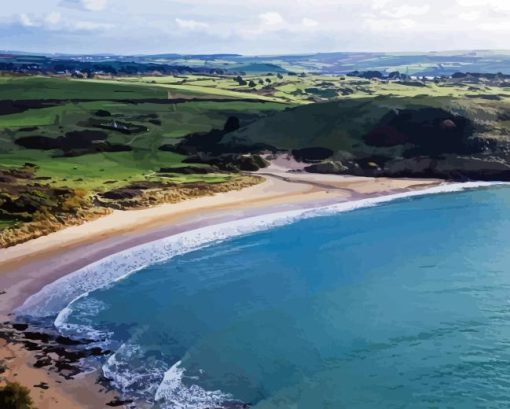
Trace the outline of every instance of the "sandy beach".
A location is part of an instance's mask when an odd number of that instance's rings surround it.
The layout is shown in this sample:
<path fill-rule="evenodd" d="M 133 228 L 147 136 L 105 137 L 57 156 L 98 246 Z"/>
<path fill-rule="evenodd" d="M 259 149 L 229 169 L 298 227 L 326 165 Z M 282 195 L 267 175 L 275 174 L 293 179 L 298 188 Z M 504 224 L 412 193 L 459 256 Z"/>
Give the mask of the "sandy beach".
<path fill-rule="evenodd" d="M 7 249 L 0 249 L 0 290 L 5 291 L 0 297 L 0 313 L 4 322 L 12 318 L 12 311 L 45 285 L 88 264 L 125 249 L 185 231 L 229 221 L 287 210 L 311 208 L 336 203 L 426 188 L 442 183 L 437 180 L 383 179 L 298 173 L 299 166 L 285 161 L 277 161 L 259 173 L 266 179 L 263 183 L 238 191 L 140 210 L 117 211 L 100 219 L 78 226 L 71 227 Z M 5 380 L 11 381 L 15 380 L 30 388 L 36 405 L 39 409 L 52 408 L 99 408 L 111 401 L 114 394 L 105 394 L 101 386 L 94 383 L 94 375 L 80 376 L 73 380 L 64 380 L 46 370 L 33 368 L 34 354 L 12 344 L 0 347 L 0 359 L 8 369 L 3 375 Z M 48 383 L 49 389 L 32 388 L 41 382 Z"/>

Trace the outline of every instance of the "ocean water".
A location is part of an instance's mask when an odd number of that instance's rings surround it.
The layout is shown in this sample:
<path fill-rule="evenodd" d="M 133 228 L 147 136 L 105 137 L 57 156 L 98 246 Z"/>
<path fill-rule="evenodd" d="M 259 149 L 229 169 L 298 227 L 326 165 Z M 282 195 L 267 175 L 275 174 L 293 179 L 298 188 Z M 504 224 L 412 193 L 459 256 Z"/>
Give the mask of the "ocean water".
<path fill-rule="evenodd" d="M 29 300 L 19 313 L 56 317 L 55 325 L 65 334 L 89 336 L 116 352 L 101 363 L 104 373 L 127 396 L 147 400 L 158 408 L 189 408 L 234 407 L 240 401 L 258 409 L 389 408 L 510 408 L 510 186 L 492 186 L 478 189 L 414 197 L 399 196 L 396 200 L 341 213 L 342 208 L 311 214 L 256 218 L 249 229 L 241 222 L 233 227 L 189 235 L 194 240 L 161 241 L 130 252 L 80 271 L 73 280 L 60 280 Z M 66 296 L 51 297 L 55 292 Z"/>

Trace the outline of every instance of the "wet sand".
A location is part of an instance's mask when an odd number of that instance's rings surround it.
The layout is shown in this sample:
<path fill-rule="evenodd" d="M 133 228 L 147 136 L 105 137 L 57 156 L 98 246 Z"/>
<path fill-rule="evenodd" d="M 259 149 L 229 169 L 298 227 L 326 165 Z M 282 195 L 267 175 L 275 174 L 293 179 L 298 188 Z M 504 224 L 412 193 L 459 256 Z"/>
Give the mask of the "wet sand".
<path fill-rule="evenodd" d="M 312 208 L 337 203 L 431 187 L 443 182 L 436 180 L 394 179 L 309 174 L 296 172 L 297 168 L 286 162 L 276 163 L 258 173 L 266 179 L 264 183 L 241 190 L 141 210 L 117 211 L 100 219 L 78 226 L 74 226 L 7 249 L 0 249 L 0 290 L 6 291 L 0 297 L 0 314 L 3 321 L 12 319 L 12 311 L 45 285 L 84 266 L 125 249 L 185 231 L 229 221 L 287 210 Z M 79 376 L 72 380 L 65 380 L 43 369 L 37 369 L 32 366 L 35 361 L 34 353 L 24 350 L 20 345 L 1 345 L 0 360 L 7 369 L 1 377 L 5 380 L 18 382 L 30 388 L 36 405 L 39 409 L 52 408 L 101 408 L 112 399 L 113 394 L 104 394 L 101 386 L 94 384 L 95 375 Z M 46 391 L 32 386 L 44 382 L 51 386 Z"/>

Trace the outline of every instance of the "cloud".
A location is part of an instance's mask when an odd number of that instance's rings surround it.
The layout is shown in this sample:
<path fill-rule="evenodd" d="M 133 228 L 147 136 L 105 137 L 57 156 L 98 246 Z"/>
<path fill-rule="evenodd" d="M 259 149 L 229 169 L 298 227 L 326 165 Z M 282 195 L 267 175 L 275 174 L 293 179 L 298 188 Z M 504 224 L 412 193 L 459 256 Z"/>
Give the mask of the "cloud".
<path fill-rule="evenodd" d="M 475 21 L 479 19 L 481 15 L 481 13 L 477 11 L 465 11 L 467 12 L 460 13 L 459 16 L 460 19 L 466 21 Z"/>
<path fill-rule="evenodd" d="M 505 32 L 507 36 L 510 31 L 510 26 L 507 21 L 503 21 L 505 22 L 493 23 L 489 23 L 491 24 L 485 23 L 479 24 L 478 27 L 479 29 L 491 32 L 497 32 L 501 33 Z"/>
<path fill-rule="evenodd" d="M 319 25 L 318 21 L 308 18 L 307 19 L 306 17 L 302 19 L 302 24 L 303 26 L 311 28 L 316 27 Z"/>
<path fill-rule="evenodd" d="M 417 16 L 427 14 L 431 7 L 427 4 L 416 6 L 412 6 L 405 4 L 403 5 L 392 8 L 385 9 L 381 10 L 381 13 L 386 16 L 396 18 L 402 18 L 410 16 Z"/>
<path fill-rule="evenodd" d="M 70 52 L 114 52 L 123 53 L 180 52 L 184 53 L 227 52 L 271 54 L 322 51 L 408 51 L 483 48 L 508 48 L 510 0 L 244 0 L 152 0 L 143 2 L 139 0 L 4 0 L 0 12 L 0 48 L 61 51 Z"/>
<path fill-rule="evenodd" d="M 396 19 L 387 18 L 389 19 L 380 18 L 376 18 L 370 17 L 364 20 L 364 26 L 368 29 L 372 31 L 390 32 L 411 30 L 417 25 L 416 21 L 408 18 Z"/>
<path fill-rule="evenodd" d="M 34 27 L 37 25 L 26 13 L 22 13 L 18 16 L 20 24 L 24 27 Z"/>
<path fill-rule="evenodd" d="M 100 11 L 105 9 L 107 5 L 108 0 L 62 0 L 60 4 L 61 6 L 68 7 L 77 8 L 90 11 Z"/>
<path fill-rule="evenodd" d="M 263 13 L 259 15 L 259 17 L 263 25 L 268 26 L 280 26 L 285 23 L 285 20 L 279 13 L 272 11 L 264 13 Z"/>
<path fill-rule="evenodd" d="M 462 7 L 467 7 L 488 8 L 497 11 L 510 11 L 510 2 L 507 0 L 457 0 L 458 5 Z"/>
<path fill-rule="evenodd" d="M 49 26 L 55 26 L 59 24 L 61 20 L 62 17 L 60 13 L 55 11 L 48 14 L 45 19 L 45 23 Z"/>
<path fill-rule="evenodd" d="M 209 28 L 209 24 L 203 22 L 192 20 L 176 18 L 175 21 L 179 28 L 186 30 L 201 30 Z"/>
<path fill-rule="evenodd" d="M 20 14 L 12 24 L 19 24 L 22 28 L 52 31 L 73 32 L 86 31 L 98 31 L 108 29 L 113 27 L 113 25 L 108 23 L 97 22 L 82 20 L 66 19 L 58 12 L 54 11 L 42 16 L 35 16 L 24 13 Z"/>

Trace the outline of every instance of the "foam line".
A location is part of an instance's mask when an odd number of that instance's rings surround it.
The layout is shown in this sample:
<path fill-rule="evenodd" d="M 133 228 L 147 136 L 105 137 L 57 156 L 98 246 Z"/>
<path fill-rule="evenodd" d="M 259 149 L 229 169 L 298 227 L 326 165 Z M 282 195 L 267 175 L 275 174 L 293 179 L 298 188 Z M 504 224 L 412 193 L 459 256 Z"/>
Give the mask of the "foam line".
<path fill-rule="evenodd" d="M 324 216 L 369 207 L 396 200 L 433 194 L 456 192 L 501 184 L 497 182 L 470 182 L 445 184 L 426 189 L 357 200 L 317 208 L 288 211 L 247 218 L 188 231 L 134 247 L 109 256 L 67 275 L 47 285 L 37 293 L 28 298 L 22 306 L 16 310 L 16 314 L 37 318 L 57 316 L 54 324 L 58 327 L 64 325 L 72 311 L 73 302 L 87 295 L 91 292 L 108 286 L 146 267 L 227 239 L 266 230 L 291 223 L 306 218 Z"/>

